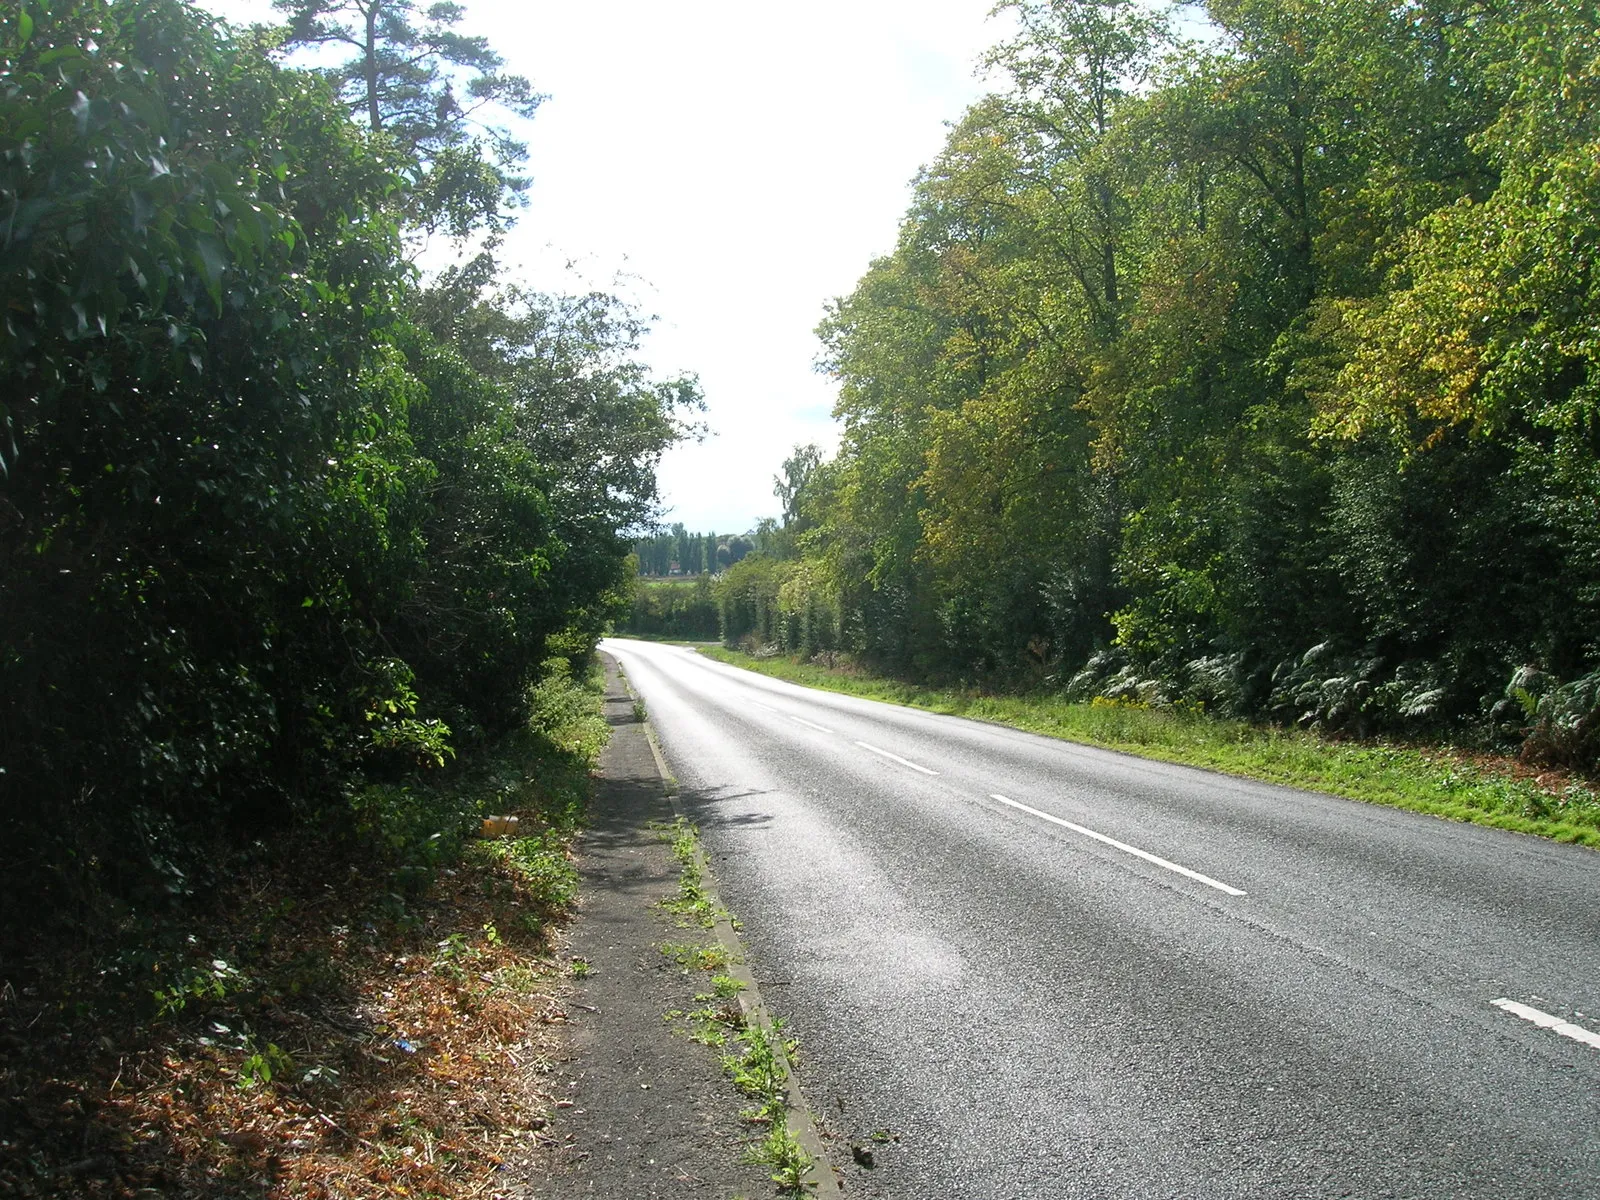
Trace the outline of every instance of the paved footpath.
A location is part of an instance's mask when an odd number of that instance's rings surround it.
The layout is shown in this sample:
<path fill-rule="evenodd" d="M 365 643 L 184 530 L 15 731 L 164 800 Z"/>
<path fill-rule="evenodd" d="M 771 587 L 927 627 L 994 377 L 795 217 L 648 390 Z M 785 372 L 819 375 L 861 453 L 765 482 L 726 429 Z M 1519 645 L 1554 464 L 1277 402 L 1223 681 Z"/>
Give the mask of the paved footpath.
<path fill-rule="evenodd" d="M 571 1105 L 554 1109 L 549 1131 L 561 1145 L 548 1178 L 527 1180 L 527 1195 L 541 1200 L 679 1198 L 771 1197 L 774 1191 L 766 1169 L 740 1162 L 749 1135 L 737 1116 L 744 1102 L 722 1075 L 715 1052 L 686 1039 L 662 1018 L 667 1011 L 690 1009 L 697 984 L 658 950 L 662 942 L 694 940 L 694 933 L 680 929 L 656 904 L 677 891 L 678 864 L 654 823 L 671 822 L 673 814 L 643 725 L 613 660 L 606 658 L 605 710 L 613 733 L 604 753 L 589 826 L 579 845 L 582 907 L 571 929 L 569 954 L 592 965 L 566 1004 L 571 1029 L 567 1060 L 557 1063 L 552 1079 L 556 1093 Z"/>

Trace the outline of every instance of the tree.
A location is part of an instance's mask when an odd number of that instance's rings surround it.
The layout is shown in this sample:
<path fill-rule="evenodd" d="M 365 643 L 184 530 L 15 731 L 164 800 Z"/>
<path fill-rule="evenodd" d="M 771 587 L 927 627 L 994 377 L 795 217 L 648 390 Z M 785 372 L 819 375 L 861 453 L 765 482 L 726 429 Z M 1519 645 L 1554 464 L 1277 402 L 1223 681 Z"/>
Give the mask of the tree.
<path fill-rule="evenodd" d="M 1027 135 L 1018 141 L 1023 172 L 1054 194 L 1066 220 L 1059 224 L 1060 248 L 1073 259 L 1104 337 L 1115 332 L 1123 300 L 1117 255 L 1126 220 L 1124 190 L 1116 157 L 1104 151 L 1121 107 L 1149 79 L 1157 51 L 1168 38 L 1165 17 L 1134 0 L 1011 0 L 1000 8 L 1014 11 L 1022 28 L 1019 34 L 990 53 L 988 63 L 1007 72 L 1013 90 L 1002 98 L 1004 109 Z"/>
<path fill-rule="evenodd" d="M 809 529 L 785 613 L 819 580 L 839 599 L 843 640 L 875 665 L 913 674 L 1018 681 L 1079 678 L 1073 689 L 1168 697 L 1362 729 L 1494 712 L 1510 669 L 1529 661 L 1567 681 L 1576 713 L 1596 691 L 1600 353 L 1596 348 L 1600 27 L 1589 4 L 1487 4 L 1474 0 L 1212 0 L 1215 37 L 1153 64 L 1166 33 L 1144 6 L 1113 0 L 1018 0 L 1020 33 L 990 55 L 1007 86 L 972 107 L 919 180 L 894 253 L 876 262 L 822 325 L 825 364 L 840 381 L 841 451 L 803 489 Z"/>
<path fill-rule="evenodd" d="M 0 488 L 0 756 L 8 785 L 33 801 L 5 813 L 6 882 L 48 900 L 100 855 L 137 888 L 159 879 L 181 891 L 195 865 L 173 825 L 216 830 L 235 817 L 309 807 L 327 796 L 320 786 L 361 759 L 386 721 L 371 706 L 405 708 L 403 670 L 391 670 L 375 632 L 413 562 L 400 499 L 426 469 L 412 454 L 402 415 L 414 392 L 384 339 L 403 278 L 395 230 L 378 205 L 395 180 L 315 81 L 271 66 L 248 44 L 226 39 L 183 4 L 87 2 L 43 8 L 0 33 L 0 202 L 12 215 L 0 253 L 0 374 L 16 444 Z"/>
<path fill-rule="evenodd" d="M 420 288 L 405 261 L 393 196 L 404 192 L 406 164 L 393 139 L 361 129 L 315 75 L 273 63 L 261 34 L 233 35 L 178 0 L 87 0 L 40 7 L 0 27 L 0 301 L 0 448 L 0 777 L 30 804 L 0 807 L 0 905 L 8 912 L 85 916 L 67 905 L 116 892 L 124 901 L 179 896 L 228 866 L 228 830 L 268 837 L 292 820 L 342 812 L 360 783 L 443 762 L 460 740 L 521 725 L 547 659 L 585 653 L 626 598 L 626 534 L 655 520 L 654 464 L 698 399 L 693 380 L 655 381 L 635 357 L 641 321 L 607 296 L 549 297 L 518 288 L 485 294 L 495 271 L 486 257 Z"/>
<path fill-rule="evenodd" d="M 311 47 L 346 47 L 352 54 L 341 64 L 320 69 L 350 110 L 374 132 L 389 136 L 418 166 L 406 209 L 409 221 L 426 229 L 442 228 L 459 238 L 477 226 L 500 227 L 506 206 L 526 188 L 528 180 L 516 174 L 526 150 L 504 127 L 481 119 L 498 111 L 531 118 L 542 99 L 525 77 L 503 73 L 503 60 L 484 37 L 458 33 L 466 9 L 448 0 L 424 5 L 412 0 L 273 0 L 287 21 L 282 44 L 287 51 Z"/>
<path fill-rule="evenodd" d="M 782 463 L 782 474 L 774 477 L 774 494 L 783 506 L 782 520 L 785 528 L 796 534 L 802 532 L 804 492 L 812 476 L 822 461 L 822 451 L 814 443 L 794 447 L 794 453 Z"/>

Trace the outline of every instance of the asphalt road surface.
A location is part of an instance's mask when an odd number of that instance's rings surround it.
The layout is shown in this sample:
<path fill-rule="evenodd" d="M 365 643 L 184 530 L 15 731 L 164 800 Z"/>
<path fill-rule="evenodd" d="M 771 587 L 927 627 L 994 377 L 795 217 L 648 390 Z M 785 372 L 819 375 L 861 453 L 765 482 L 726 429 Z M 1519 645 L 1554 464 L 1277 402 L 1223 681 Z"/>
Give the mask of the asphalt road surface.
<path fill-rule="evenodd" d="M 1600 1197 L 1600 854 L 1531 838 L 1123 756 L 989 725 L 797 687 L 716 664 L 684 648 L 608 639 L 647 710 L 744 935 L 766 999 L 802 1041 L 800 1077 L 812 1106 L 841 1145 L 860 1145 L 870 1169 L 841 1154 L 851 1195 L 938 1198 Z"/>

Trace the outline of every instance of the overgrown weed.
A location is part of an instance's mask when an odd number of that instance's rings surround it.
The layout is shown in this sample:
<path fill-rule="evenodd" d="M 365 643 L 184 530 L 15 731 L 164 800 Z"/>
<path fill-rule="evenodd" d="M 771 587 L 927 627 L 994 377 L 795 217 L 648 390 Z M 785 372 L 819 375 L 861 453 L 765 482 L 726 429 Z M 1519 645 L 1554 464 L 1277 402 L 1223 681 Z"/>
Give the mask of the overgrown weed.
<path fill-rule="evenodd" d="M 687 973 L 691 971 L 711 972 L 720 971 L 735 961 L 733 955 L 719 943 L 677 943 L 670 942 L 661 944 L 660 951 Z"/>
<path fill-rule="evenodd" d="M 666 942 L 659 949 L 686 973 L 699 972 L 710 976 L 707 988 L 694 994 L 695 1008 L 665 1013 L 668 1022 L 682 1022 L 688 1039 L 721 1050 L 722 1069 L 741 1093 L 756 1102 L 741 1113 L 742 1119 L 763 1131 L 746 1149 L 745 1160 L 768 1168 L 780 1194 L 803 1195 L 809 1191 L 806 1177 L 815 1164 L 788 1125 L 787 1078 L 798 1044 L 785 1036 L 783 1022 L 774 1019 L 770 1025 L 747 1021 L 740 997 L 746 985 L 724 969 L 737 960 L 721 942 Z M 697 830 L 681 817 L 657 827 L 678 860 L 680 877 L 677 895 L 662 902 L 662 907 L 678 915 L 680 927 L 695 925 L 713 929 L 718 915 L 728 915 L 717 908 L 705 879 Z"/>
<path fill-rule="evenodd" d="M 814 1163 L 788 1126 L 787 1082 L 789 1065 L 798 1049 L 796 1041 L 784 1037 L 782 1020 L 774 1020 L 770 1026 L 750 1025 L 735 1034 L 736 1048 L 722 1055 L 723 1067 L 737 1089 L 757 1102 L 741 1114 L 745 1121 L 765 1127 L 765 1133 L 747 1149 L 747 1160 L 770 1167 L 773 1180 L 782 1191 L 798 1194 L 805 1190 L 805 1177 Z"/>
<path fill-rule="evenodd" d="M 696 926 L 708 929 L 714 927 L 718 911 L 705 884 L 704 875 L 699 859 L 698 832 L 680 815 L 671 824 L 657 824 L 655 828 L 663 838 L 671 843 L 672 851 L 679 864 L 679 882 L 677 895 L 660 901 L 660 907 L 677 916 L 680 927 Z"/>

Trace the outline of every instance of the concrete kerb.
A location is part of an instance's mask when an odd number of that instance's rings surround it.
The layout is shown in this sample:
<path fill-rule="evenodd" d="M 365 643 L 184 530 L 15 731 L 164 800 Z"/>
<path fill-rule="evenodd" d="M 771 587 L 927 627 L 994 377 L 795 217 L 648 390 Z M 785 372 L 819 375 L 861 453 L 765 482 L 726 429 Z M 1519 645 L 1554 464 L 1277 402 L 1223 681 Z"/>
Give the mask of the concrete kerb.
<path fill-rule="evenodd" d="M 740 983 L 739 1004 L 746 1024 L 768 1030 L 772 1027 L 773 1019 L 762 998 L 756 981 L 748 966 L 743 945 L 719 899 L 713 870 L 696 838 L 695 856 L 715 913 L 714 934 L 731 959 L 724 972 Z M 814 1162 L 805 1180 L 814 1195 L 842 1199 L 843 1195 L 823 1139 L 799 1085 L 785 1058 L 784 1071 L 789 1131 Z M 666 764 L 653 728 L 646 718 L 644 729 L 667 798 L 675 816 L 687 822 L 687 816 L 678 801 L 676 782 Z M 637 703 L 639 698 L 625 672 L 618 669 L 622 682 Z"/>

